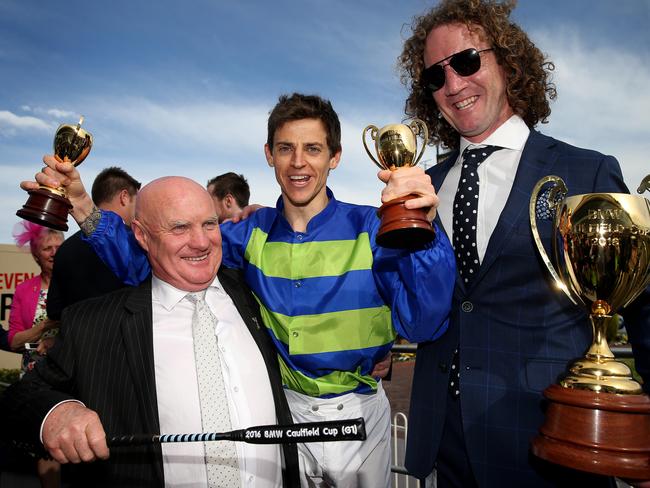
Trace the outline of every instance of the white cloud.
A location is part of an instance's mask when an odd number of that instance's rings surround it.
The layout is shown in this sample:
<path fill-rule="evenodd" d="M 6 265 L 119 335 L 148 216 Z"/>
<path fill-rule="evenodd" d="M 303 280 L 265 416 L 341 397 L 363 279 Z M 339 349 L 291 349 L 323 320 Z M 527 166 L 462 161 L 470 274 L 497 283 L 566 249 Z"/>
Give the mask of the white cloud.
<path fill-rule="evenodd" d="M 196 147 L 221 145 L 234 149 L 252 148 L 261 149 L 260 141 L 264 141 L 268 111 L 266 106 L 234 102 L 233 103 L 211 102 L 204 103 L 196 102 L 175 105 L 156 102 L 143 98 L 121 99 L 117 101 L 104 98 L 95 102 L 88 112 L 99 113 L 113 125 L 118 124 L 124 132 L 129 131 L 134 135 L 147 132 L 166 144 L 174 145 L 181 151 L 185 148 L 190 151 Z"/>
<path fill-rule="evenodd" d="M 47 109 L 46 112 L 49 115 L 58 119 L 70 118 L 74 117 L 78 117 L 78 115 L 73 112 L 54 108 L 52 109 Z"/>
<path fill-rule="evenodd" d="M 556 30 L 536 32 L 534 37 L 556 66 L 554 78 L 558 91 L 558 99 L 553 103 L 549 124 L 539 126 L 540 130 L 572 144 L 597 150 L 617 157 L 621 165 L 626 183 L 635 189 L 642 176 L 650 172 L 650 166 L 647 156 L 650 152 L 650 144 L 647 137 L 647 129 L 650 125 L 650 93 L 647 89 L 650 79 L 650 71 L 640 54 L 613 46 L 597 47 L 588 44 L 586 39 L 577 36 L 574 29 L 567 26 L 559 26 Z"/>
<path fill-rule="evenodd" d="M 38 118 L 31 116 L 20 116 L 5 110 L 0 110 L 0 135 L 10 136 L 15 134 L 19 131 L 44 130 L 51 130 L 50 124 Z"/>

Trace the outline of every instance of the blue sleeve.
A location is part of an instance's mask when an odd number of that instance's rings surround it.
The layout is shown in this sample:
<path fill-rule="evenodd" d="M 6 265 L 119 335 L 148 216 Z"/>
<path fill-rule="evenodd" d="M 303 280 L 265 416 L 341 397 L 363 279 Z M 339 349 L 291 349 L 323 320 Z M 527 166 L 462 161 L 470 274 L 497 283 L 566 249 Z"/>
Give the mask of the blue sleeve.
<path fill-rule="evenodd" d="M 149 276 L 151 269 L 145 252 L 139 245 L 130 229 L 125 226 L 121 218 L 113 212 L 101 210 L 101 218 L 95 231 L 89 236 L 84 235 L 82 239 L 90 244 L 93 250 L 100 258 L 123 283 L 133 286 L 139 285 Z"/>
<path fill-rule="evenodd" d="M 650 394 L 650 286 L 625 309 L 620 312 L 624 319 L 625 325 L 632 348 L 635 361 L 635 368 L 644 380 L 643 387 L 645 393 Z"/>
<path fill-rule="evenodd" d="M 253 225 L 254 215 L 235 224 L 231 222 L 220 224 L 220 228 L 222 237 L 222 262 L 224 266 L 239 269 L 243 269 L 245 265 L 245 253 L 246 249 Z"/>
<path fill-rule="evenodd" d="M 420 342 L 434 340 L 441 336 L 447 329 L 456 274 L 456 265 L 453 250 L 446 235 L 434 224 L 436 236 L 434 241 L 421 250 L 411 251 L 381 248 L 375 244 L 376 228 L 372 236 L 374 261 L 373 272 L 381 296 L 391 309 L 393 325 L 397 333 L 411 342 Z"/>
<path fill-rule="evenodd" d="M 269 222 L 273 221 L 275 214 L 275 208 L 261 208 L 253 213 L 247 218 L 237 223 L 227 222 L 220 225 L 222 237 L 222 263 L 227 267 L 245 270 L 248 264 L 249 257 L 247 251 L 249 246 L 261 246 L 266 240 L 268 233 L 261 229 L 269 227 Z"/>
<path fill-rule="evenodd" d="M 612 156 L 607 156 L 603 155 L 597 170 L 594 181 L 594 186 L 592 192 L 606 192 L 629 193 L 629 191 L 623 179 L 622 173 L 618 161 Z"/>

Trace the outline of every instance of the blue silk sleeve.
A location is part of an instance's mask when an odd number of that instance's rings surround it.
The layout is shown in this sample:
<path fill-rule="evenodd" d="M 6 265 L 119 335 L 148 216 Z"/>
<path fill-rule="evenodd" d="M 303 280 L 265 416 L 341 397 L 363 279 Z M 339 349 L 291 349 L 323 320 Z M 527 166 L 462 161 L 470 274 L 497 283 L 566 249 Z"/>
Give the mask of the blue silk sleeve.
<path fill-rule="evenodd" d="M 145 251 L 140 247 L 131 231 L 117 214 L 110 211 L 100 210 L 101 218 L 95 231 L 89 236 L 84 235 L 82 239 L 87 242 L 101 259 L 123 283 L 132 286 L 137 286 L 149 276 L 151 269 Z"/>
<path fill-rule="evenodd" d="M 243 269 L 245 265 L 244 258 L 247 245 L 253 228 L 254 229 L 255 213 L 248 218 L 237 223 L 227 222 L 220 225 L 222 240 L 222 263 L 227 267 L 239 269 Z"/>
<path fill-rule="evenodd" d="M 435 340 L 443 334 L 447 329 L 456 274 L 455 259 L 452 247 L 446 235 L 434 224 L 436 236 L 434 241 L 421 250 L 413 251 L 387 249 L 374 245 L 373 252 L 374 256 L 373 273 L 383 299 L 390 306 L 393 325 L 398 334 L 411 342 L 419 342 Z"/>

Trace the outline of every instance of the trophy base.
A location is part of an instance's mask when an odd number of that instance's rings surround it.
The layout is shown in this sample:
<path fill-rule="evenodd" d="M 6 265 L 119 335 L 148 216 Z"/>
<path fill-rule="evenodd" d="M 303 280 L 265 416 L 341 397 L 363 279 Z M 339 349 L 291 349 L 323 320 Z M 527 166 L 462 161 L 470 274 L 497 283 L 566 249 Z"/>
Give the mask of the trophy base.
<path fill-rule="evenodd" d="M 533 454 L 548 461 L 574 469 L 603 475 L 642 480 L 650 478 L 650 398 L 646 395 L 622 395 L 564 388 L 558 385 L 552 385 L 543 392 L 549 403 L 545 422 L 540 429 L 540 434 L 531 441 L 531 449 Z"/>
<path fill-rule="evenodd" d="M 435 233 L 431 223 L 427 220 L 426 213 L 423 209 L 406 209 L 403 203 L 416 197 L 412 195 L 408 196 L 399 198 L 390 201 L 382 205 L 378 210 L 378 214 L 381 219 L 381 224 L 376 239 L 377 244 L 383 247 L 396 249 L 413 248 L 420 248 L 435 239 Z"/>
<path fill-rule="evenodd" d="M 72 209 L 72 205 L 68 199 L 55 193 L 43 188 L 29 191 L 29 197 L 26 203 L 21 209 L 16 212 L 17 216 L 34 223 L 57 230 L 64 231 L 68 231 L 67 219 L 68 213 Z"/>

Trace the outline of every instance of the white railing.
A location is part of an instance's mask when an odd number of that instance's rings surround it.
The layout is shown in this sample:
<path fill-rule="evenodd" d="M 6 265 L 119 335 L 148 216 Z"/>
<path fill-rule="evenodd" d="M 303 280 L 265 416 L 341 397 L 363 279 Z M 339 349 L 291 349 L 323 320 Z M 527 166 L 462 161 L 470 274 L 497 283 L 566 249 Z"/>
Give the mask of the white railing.
<path fill-rule="evenodd" d="M 404 455 L 407 438 L 408 424 L 408 418 L 403 412 L 398 412 L 393 415 L 391 426 L 392 434 L 392 463 L 391 470 L 393 474 L 393 488 L 409 488 L 412 481 L 416 488 L 420 488 L 420 481 L 409 475 L 404 465 Z"/>

